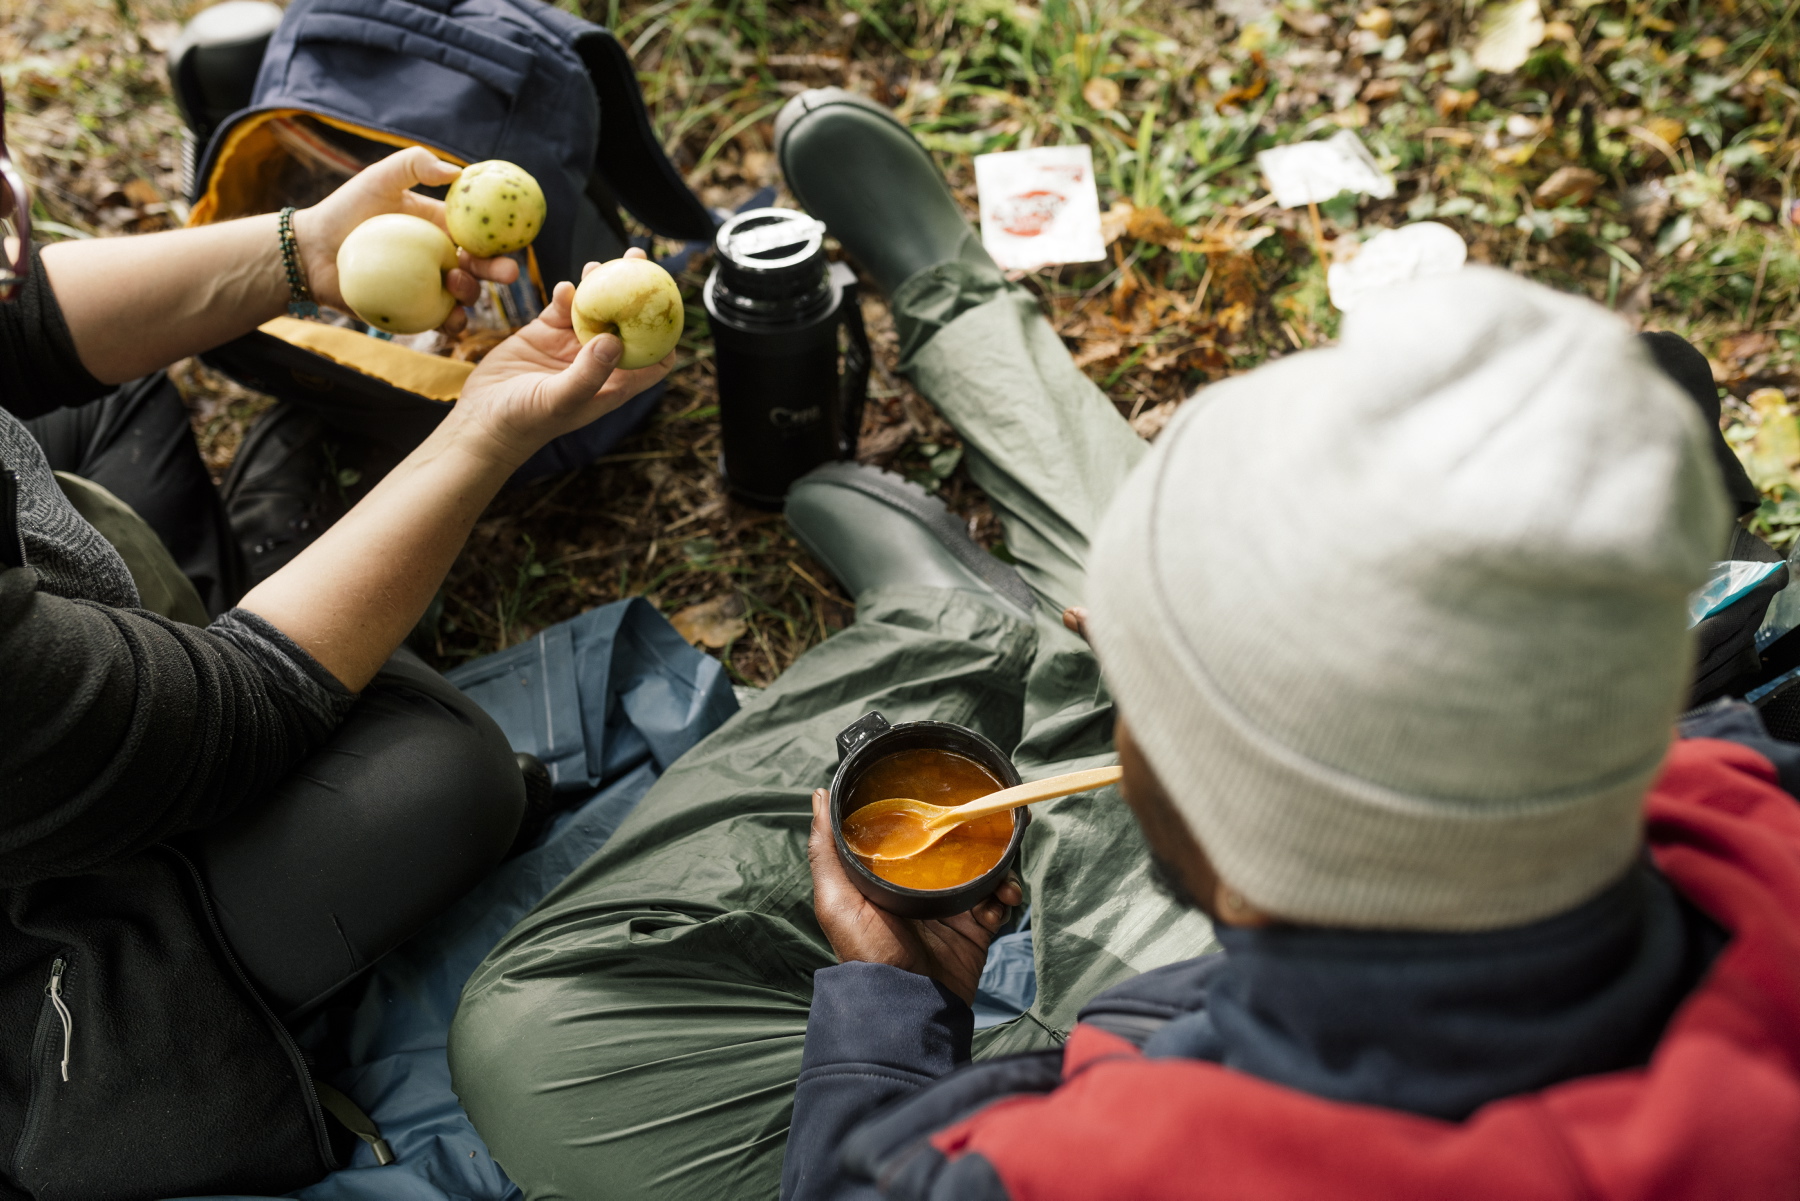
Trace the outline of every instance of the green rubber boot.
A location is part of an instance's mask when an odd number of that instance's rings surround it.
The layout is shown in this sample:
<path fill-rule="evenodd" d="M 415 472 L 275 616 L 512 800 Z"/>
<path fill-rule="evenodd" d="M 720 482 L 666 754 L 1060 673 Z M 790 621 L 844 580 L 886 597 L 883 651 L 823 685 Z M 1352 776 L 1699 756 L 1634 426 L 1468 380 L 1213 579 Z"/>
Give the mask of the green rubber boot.
<path fill-rule="evenodd" d="M 1031 619 L 1035 603 L 1032 591 L 1017 572 L 972 541 L 962 522 L 936 498 L 898 476 L 861 464 L 835 461 L 814 470 L 793 485 L 786 500 L 786 516 L 797 539 L 856 597 L 883 586 L 906 585 L 980 593 L 1019 617 Z"/>
<path fill-rule="evenodd" d="M 999 283 L 1003 277 L 964 218 L 936 165 L 910 132 L 883 106 L 837 87 L 805 91 L 791 99 L 777 117 L 775 148 L 788 186 L 809 213 L 820 220 L 873 279 L 883 294 L 891 296 L 902 283 L 920 272 L 944 262 L 959 261 Z"/>

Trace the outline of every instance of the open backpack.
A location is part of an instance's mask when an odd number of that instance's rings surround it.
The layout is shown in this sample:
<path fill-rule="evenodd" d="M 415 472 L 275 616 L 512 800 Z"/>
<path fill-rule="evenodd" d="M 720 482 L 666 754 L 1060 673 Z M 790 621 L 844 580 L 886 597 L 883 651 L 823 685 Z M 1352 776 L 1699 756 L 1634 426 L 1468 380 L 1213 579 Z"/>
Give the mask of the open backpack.
<path fill-rule="evenodd" d="M 537 0 L 293 0 L 266 43 L 248 104 L 209 129 L 195 118 L 197 85 L 180 55 L 172 61 L 173 83 L 205 145 L 193 172 L 190 226 L 315 203 L 367 164 L 406 146 L 422 145 L 459 166 L 495 157 L 517 163 L 539 180 L 547 202 L 546 222 L 533 245 L 519 253 L 521 276 L 511 287 L 486 282 L 465 331 L 453 339 L 437 331 L 402 338 L 378 334 L 352 315 L 322 308 L 319 319 L 276 317 L 258 330 L 203 355 L 203 361 L 247 386 L 310 409 L 334 426 L 409 450 L 440 421 L 483 353 L 539 312 L 557 281 L 578 281 L 583 263 L 618 258 L 628 245 L 619 205 L 657 235 L 688 241 L 711 240 L 716 221 L 683 181 L 656 141 L 628 55 L 611 32 Z M 590 461 L 641 421 L 657 398 L 658 388 L 540 452 L 550 471 Z"/>

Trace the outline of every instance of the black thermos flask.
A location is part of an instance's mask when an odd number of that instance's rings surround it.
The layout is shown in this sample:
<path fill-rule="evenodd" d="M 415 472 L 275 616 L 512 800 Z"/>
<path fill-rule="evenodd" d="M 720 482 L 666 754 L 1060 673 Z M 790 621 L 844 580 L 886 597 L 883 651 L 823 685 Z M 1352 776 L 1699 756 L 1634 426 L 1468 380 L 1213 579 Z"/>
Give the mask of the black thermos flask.
<path fill-rule="evenodd" d="M 780 508 L 793 481 L 822 463 L 854 455 L 866 392 L 870 358 L 852 270 L 825 259 L 823 224 L 796 210 L 765 208 L 739 213 L 720 227 L 715 240 L 715 264 L 702 293 L 714 341 L 722 441 L 721 469 L 730 492 L 745 501 L 764 508 Z M 840 353 L 840 328 L 847 343 Z"/>

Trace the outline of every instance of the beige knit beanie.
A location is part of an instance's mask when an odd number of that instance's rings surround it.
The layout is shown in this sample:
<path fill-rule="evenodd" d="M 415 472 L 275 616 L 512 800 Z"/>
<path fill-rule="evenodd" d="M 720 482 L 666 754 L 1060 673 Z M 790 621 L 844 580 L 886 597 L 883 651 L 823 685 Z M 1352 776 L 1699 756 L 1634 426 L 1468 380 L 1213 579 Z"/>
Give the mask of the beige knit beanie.
<path fill-rule="evenodd" d="M 1296 355 L 1209 388 L 1184 408 L 1116 497 L 1095 544 L 1089 574 L 1090 629 L 1106 675 L 1136 740 L 1222 877 L 1256 906 L 1291 921 L 1348 927 L 1473 930 L 1530 922 L 1584 901 L 1621 875 L 1641 846 L 1641 799 L 1663 759 L 1691 665 L 1684 603 L 1722 547 L 1730 519 L 1705 430 L 1693 403 L 1658 370 L 1624 323 L 1596 306 L 1493 269 L 1473 268 L 1373 295 L 1345 320 L 1340 346 Z"/>

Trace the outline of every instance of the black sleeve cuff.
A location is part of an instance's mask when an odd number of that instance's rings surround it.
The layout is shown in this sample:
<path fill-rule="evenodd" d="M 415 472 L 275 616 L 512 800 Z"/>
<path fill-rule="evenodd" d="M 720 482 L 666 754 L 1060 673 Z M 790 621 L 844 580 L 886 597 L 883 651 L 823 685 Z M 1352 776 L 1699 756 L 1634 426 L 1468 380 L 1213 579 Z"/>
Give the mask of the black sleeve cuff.
<path fill-rule="evenodd" d="M 82 404 L 109 393 L 112 387 L 95 379 L 80 362 L 73 340 L 41 260 L 38 247 L 33 244 L 31 272 L 14 301 L 0 304 L 0 404 L 19 419 L 30 419 L 63 407 Z"/>

